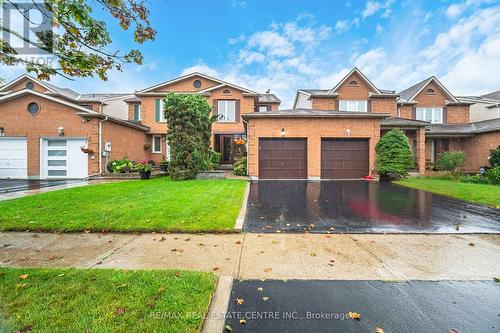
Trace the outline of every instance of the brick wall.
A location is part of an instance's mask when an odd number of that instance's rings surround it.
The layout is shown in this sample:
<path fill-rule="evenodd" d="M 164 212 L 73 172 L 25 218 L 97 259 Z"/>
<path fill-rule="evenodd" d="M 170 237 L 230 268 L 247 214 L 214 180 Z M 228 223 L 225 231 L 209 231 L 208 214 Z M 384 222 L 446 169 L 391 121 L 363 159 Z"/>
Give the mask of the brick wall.
<path fill-rule="evenodd" d="M 463 150 L 466 155 L 466 163 L 463 169 L 468 172 L 474 172 L 478 171 L 480 167 L 485 166 L 489 166 L 488 158 L 489 156 L 489 150 L 494 149 L 500 144 L 500 131 L 495 133 L 490 133 L 478 134 L 473 137 L 465 139 L 463 143 Z"/>
<path fill-rule="evenodd" d="M 108 121 L 102 122 L 102 129 L 103 147 L 106 142 L 111 142 L 112 146 L 109 159 L 111 160 L 116 159 L 120 159 L 127 157 L 132 160 L 138 161 L 145 160 L 149 160 L 151 153 L 144 149 L 144 145 L 151 142 L 148 135 L 142 131 L 137 129 Z"/>
<path fill-rule="evenodd" d="M 282 118 L 278 119 L 263 118 L 259 119 L 250 119 L 248 126 L 249 144 L 248 142 L 249 176 L 258 177 L 259 169 L 258 150 L 259 138 L 265 138 L 274 137 L 279 138 L 281 129 L 285 128 L 287 138 L 307 138 L 308 150 L 307 154 L 308 172 L 308 177 L 320 177 L 321 171 L 321 138 L 345 138 L 345 129 L 350 129 L 352 138 L 369 138 L 369 169 L 373 170 L 375 159 L 375 147 L 380 137 L 380 119 L 332 119 L 327 118 L 319 119 L 315 118 L 303 119 L 288 119 Z"/>

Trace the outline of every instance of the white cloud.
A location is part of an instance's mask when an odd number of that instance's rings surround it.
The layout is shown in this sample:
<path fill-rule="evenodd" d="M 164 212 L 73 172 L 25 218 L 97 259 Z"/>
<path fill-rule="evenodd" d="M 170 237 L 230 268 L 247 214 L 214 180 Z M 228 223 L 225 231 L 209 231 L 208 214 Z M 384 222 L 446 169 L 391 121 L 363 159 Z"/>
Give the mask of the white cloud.
<path fill-rule="evenodd" d="M 451 19 L 455 18 L 461 15 L 465 8 L 464 4 L 453 4 L 448 7 L 445 12 L 446 16 Z"/>
<path fill-rule="evenodd" d="M 261 31 L 263 32 L 258 32 L 250 36 L 248 42 L 248 48 L 255 48 L 272 56 L 288 56 L 293 55 L 294 47 L 289 40 L 275 31 Z"/>
<path fill-rule="evenodd" d="M 338 33 L 342 33 L 348 31 L 350 25 L 349 21 L 345 20 L 338 20 L 335 25 L 335 31 Z"/>
<path fill-rule="evenodd" d="M 236 44 L 240 42 L 243 42 L 246 38 L 244 34 L 241 34 L 237 37 L 233 38 L 229 38 L 228 41 L 229 44 Z"/>
<path fill-rule="evenodd" d="M 243 49 L 244 50 L 240 50 L 239 55 L 239 62 L 244 63 L 242 64 L 248 65 L 254 63 L 262 63 L 266 59 L 265 55 L 259 52 L 256 52 Z"/>
<path fill-rule="evenodd" d="M 377 24 L 376 27 L 376 33 L 378 34 L 382 33 L 383 29 L 383 27 L 379 24 Z"/>
<path fill-rule="evenodd" d="M 217 77 L 219 76 L 219 72 L 213 68 L 204 64 L 200 64 L 192 66 L 191 66 L 184 69 L 181 73 L 181 75 L 185 75 L 190 73 L 197 72 L 210 76 Z"/>
<path fill-rule="evenodd" d="M 247 2 L 244 0 L 232 0 L 231 4 L 232 6 L 232 7 L 236 8 L 240 7 L 241 8 L 246 8 L 247 6 Z"/>
<path fill-rule="evenodd" d="M 390 16 L 391 12 L 392 14 L 392 10 L 390 7 L 394 1 L 395 0 L 387 0 L 384 2 L 371 0 L 366 3 L 364 10 L 362 12 L 362 18 L 364 19 L 375 14 L 376 13 L 381 10 L 385 10 L 381 16 L 385 18 Z"/>

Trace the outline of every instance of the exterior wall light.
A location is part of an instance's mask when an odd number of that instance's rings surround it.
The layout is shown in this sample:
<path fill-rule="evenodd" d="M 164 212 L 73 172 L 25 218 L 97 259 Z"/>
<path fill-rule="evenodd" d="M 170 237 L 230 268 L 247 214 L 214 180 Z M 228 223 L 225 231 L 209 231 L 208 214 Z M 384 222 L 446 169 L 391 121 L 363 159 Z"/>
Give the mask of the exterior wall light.
<path fill-rule="evenodd" d="M 5 131 L 3 127 L 0 127 L 0 137 L 6 136 L 5 135 Z"/>
<path fill-rule="evenodd" d="M 351 130 L 350 129 L 346 129 L 345 132 L 345 136 L 348 138 L 352 137 L 351 136 Z"/>
<path fill-rule="evenodd" d="M 286 133 L 285 128 L 282 128 L 280 131 L 280 136 L 283 137 L 287 134 Z"/>
<path fill-rule="evenodd" d="M 64 136 L 64 128 L 65 127 L 62 126 L 58 127 L 58 131 L 57 132 L 59 136 Z"/>

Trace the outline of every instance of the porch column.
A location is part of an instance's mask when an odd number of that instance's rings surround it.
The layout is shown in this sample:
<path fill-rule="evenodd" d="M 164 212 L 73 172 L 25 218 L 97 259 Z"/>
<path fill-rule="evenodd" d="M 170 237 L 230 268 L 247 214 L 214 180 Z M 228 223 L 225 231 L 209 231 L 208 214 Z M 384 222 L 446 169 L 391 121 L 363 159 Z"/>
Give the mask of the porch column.
<path fill-rule="evenodd" d="M 417 148 L 418 170 L 420 175 L 424 175 L 425 173 L 426 158 L 425 157 L 425 127 L 420 127 L 417 131 L 416 135 L 417 147 Z"/>

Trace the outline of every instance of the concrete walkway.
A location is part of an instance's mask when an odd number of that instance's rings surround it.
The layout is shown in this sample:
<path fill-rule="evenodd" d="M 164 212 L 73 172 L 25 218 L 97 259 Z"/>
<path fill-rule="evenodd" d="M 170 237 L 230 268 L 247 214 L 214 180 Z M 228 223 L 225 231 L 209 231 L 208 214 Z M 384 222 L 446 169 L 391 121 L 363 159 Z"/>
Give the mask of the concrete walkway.
<path fill-rule="evenodd" d="M 207 271 L 213 271 L 222 276 L 230 276 L 240 279 L 308 279 L 341 280 L 490 280 L 494 277 L 500 277 L 500 235 L 391 235 L 251 234 L 197 235 L 185 234 L 61 234 L 15 232 L 0 233 L 0 266 L 72 267 L 89 268 L 163 269 L 168 268 Z"/>

